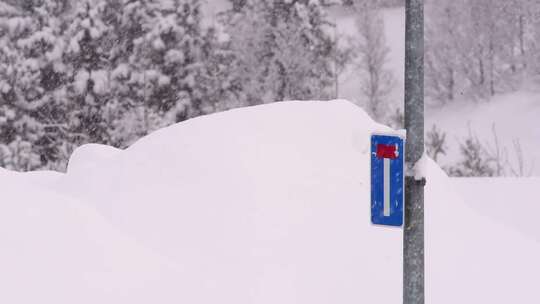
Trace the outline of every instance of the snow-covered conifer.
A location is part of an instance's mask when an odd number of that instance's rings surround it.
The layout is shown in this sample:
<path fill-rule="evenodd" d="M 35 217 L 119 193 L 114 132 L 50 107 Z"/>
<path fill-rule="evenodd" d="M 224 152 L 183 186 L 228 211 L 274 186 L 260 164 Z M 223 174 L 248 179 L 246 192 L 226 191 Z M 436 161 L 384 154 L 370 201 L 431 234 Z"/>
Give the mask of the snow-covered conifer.
<path fill-rule="evenodd" d="M 201 49 L 201 66 L 196 71 L 195 91 L 201 101 L 199 108 L 200 114 L 206 114 L 238 107 L 245 105 L 242 102 L 240 87 L 232 72 L 234 65 L 235 56 L 228 42 L 220 40 L 218 36 L 221 34 L 216 27 L 211 27 L 204 30 Z"/>
<path fill-rule="evenodd" d="M 112 18 L 109 23 L 113 25 L 113 36 L 114 43 L 110 51 L 110 89 L 109 104 L 115 113 L 111 113 L 112 125 L 109 131 L 111 142 L 117 146 L 124 147 L 153 130 L 159 127 L 160 116 L 149 108 L 147 103 L 149 91 L 144 76 L 146 69 L 142 55 L 136 48 L 136 43 L 140 42 L 151 30 L 158 12 L 160 2 L 155 0 L 118 0 L 110 6 Z"/>
<path fill-rule="evenodd" d="M 106 115 L 110 93 L 110 50 L 112 43 L 112 25 L 104 21 L 108 7 L 106 1 L 102 0 L 96 1 L 85 0 L 76 2 L 72 18 L 66 31 L 67 43 L 65 59 L 69 67 L 69 81 L 70 115 L 69 119 L 70 131 L 74 141 L 78 144 L 90 142 L 103 143 L 109 143 L 110 139 L 108 130 L 111 124 Z"/>
<path fill-rule="evenodd" d="M 46 167 L 60 160 L 59 149 L 65 139 L 66 132 L 65 125 L 66 93 L 63 85 L 66 77 L 66 68 L 62 60 L 64 52 L 63 27 L 63 17 L 68 8 L 67 2 L 60 0 L 37 0 L 33 1 L 24 1 L 17 7 L 4 5 L 4 12 L 0 12 L 1 41 L 0 54 L 0 99 L 2 106 L 0 113 L 0 130 L 4 164 L 12 169 L 27 170 Z M 8 154 L 18 159 L 6 160 Z"/>
<path fill-rule="evenodd" d="M 135 68 L 131 76 L 131 80 L 141 84 L 144 103 L 162 115 L 171 117 L 169 122 L 181 121 L 198 114 L 202 102 L 194 90 L 196 80 L 195 76 L 200 66 L 202 38 L 200 24 L 200 4 L 198 0 L 173 0 L 162 2 L 153 19 L 151 24 L 147 24 L 148 28 L 144 35 L 134 41 L 134 51 L 130 60 Z"/>
<path fill-rule="evenodd" d="M 233 8 L 224 15 L 225 28 L 230 38 L 230 45 L 236 56 L 236 60 L 234 73 L 239 80 L 246 102 L 253 104 L 292 99 L 323 99 L 329 97 L 333 81 L 332 54 L 336 51 L 334 42 L 330 33 L 331 25 L 324 9 L 322 1 L 287 1 L 283 0 L 273 1 L 239 1 L 233 2 Z"/>

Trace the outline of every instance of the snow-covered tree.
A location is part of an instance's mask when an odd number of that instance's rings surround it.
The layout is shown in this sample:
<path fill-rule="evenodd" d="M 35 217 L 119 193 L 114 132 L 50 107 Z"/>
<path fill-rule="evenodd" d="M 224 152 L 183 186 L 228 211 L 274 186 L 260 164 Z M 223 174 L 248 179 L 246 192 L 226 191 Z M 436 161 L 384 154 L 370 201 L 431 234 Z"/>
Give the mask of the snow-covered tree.
<path fill-rule="evenodd" d="M 452 167 L 448 168 L 449 175 L 460 177 L 490 177 L 495 175 L 495 170 L 493 166 L 493 162 L 490 158 L 486 156 L 485 149 L 476 136 L 470 134 L 460 145 L 461 158 L 459 162 Z"/>
<path fill-rule="evenodd" d="M 68 9 L 67 2 L 62 0 L 27 0 L 19 3 L 19 7 L 12 7 L 0 15 L 0 24 L 2 28 L 0 54 L 0 103 L 3 107 L 0 111 L 0 128 L 3 160 L 7 167 L 14 169 L 27 170 L 45 167 L 58 161 L 61 157 L 59 149 L 64 143 L 66 133 L 65 122 L 66 114 L 65 110 L 66 94 L 63 82 L 66 76 L 66 69 L 62 59 L 64 48 L 62 17 Z M 6 159 L 7 155 L 13 155 L 11 160 Z M 22 155 L 28 155 L 25 159 Z"/>
<path fill-rule="evenodd" d="M 446 133 L 438 129 L 436 125 L 433 125 L 430 131 L 426 132 L 426 141 L 425 145 L 426 151 L 430 158 L 432 158 L 436 163 L 439 155 L 446 155 L 447 151 L 446 138 Z"/>
<path fill-rule="evenodd" d="M 149 30 L 144 36 L 135 41 L 134 55 L 138 62 L 139 73 L 135 75 L 141 83 L 145 84 L 145 97 L 148 105 L 164 115 L 172 111 L 175 117 L 174 121 L 180 121 L 198 114 L 202 103 L 194 91 L 196 71 L 200 66 L 200 48 L 202 44 L 200 24 L 199 1 L 195 0 L 175 0 L 163 3 L 161 8 L 158 12 L 153 24 L 149 24 Z"/>
<path fill-rule="evenodd" d="M 380 120 L 386 119 L 385 115 L 391 107 L 389 96 L 394 86 L 395 82 L 394 78 L 390 70 L 384 66 L 388 59 L 389 49 L 385 42 L 384 23 L 376 2 L 372 1 L 361 1 L 357 3 L 356 8 L 358 15 L 356 22 L 360 38 L 355 47 L 358 57 L 358 64 L 361 75 L 361 90 L 363 94 L 362 98 L 364 101 L 367 110 L 375 119 Z"/>
<path fill-rule="evenodd" d="M 149 107 L 147 102 L 150 89 L 145 81 L 144 74 L 146 70 L 143 64 L 146 59 L 140 57 L 140 52 L 136 53 L 136 43 L 141 40 L 149 33 L 159 11 L 160 2 L 155 0 L 116 0 L 109 3 L 109 17 L 106 21 L 113 26 L 112 40 L 114 41 L 109 54 L 110 85 L 109 106 L 110 104 L 112 125 L 109 129 L 111 143 L 117 146 L 124 147 L 153 130 L 161 126 L 161 117 Z"/>
<path fill-rule="evenodd" d="M 234 72 L 247 103 L 252 104 L 271 102 L 278 100 L 326 98 L 330 95 L 333 82 L 333 53 L 337 49 L 330 33 L 332 24 L 330 23 L 323 7 L 323 1 L 300 0 L 296 1 L 276 0 L 248 1 L 232 1 L 232 8 L 223 16 L 226 31 L 230 39 L 230 46 L 236 56 Z"/>
<path fill-rule="evenodd" d="M 539 74 L 540 72 L 540 2 L 532 0 L 530 0 L 528 7 L 530 11 L 529 18 L 529 22 L 528 22 L 531 34 L 529 34 L 530 40 L 530 50 L 527 57 L 530 64 L 529 65 L 530 68 L 534 73 Z"/>
<path fill-rule="evenodd" d="M 200 109 L 201 113 L 212 113 L 242 106 L 240 87 L 231 70 L 233 70 L 235 61 L 235 57 L 229 43 L 219 39 L 220 32 L 214 26 L 206 29 L 202 38 L 201 55 L 201 65 L 196 74 L 195 90 L 203 103 Z"/>
<path fill-rule="evenodd" d="M 232 62 L 232 56 L 225 43 L 219 41 L 215 28 L 201 28 L 200 0 L 175 0 L 166 2 L 153 0 L 120 0 L 116 6 L 118 16 L 114 21 L 117 42 L 111 52 L 112 64 L 111 85 L 113 89 L 113 98 L 120 106 L 121 118 L 115 122 L 114 142 L 122 146 L 160 127 L 195 116 L 234 106 L 230 101 L 234 99 L 234 84 L 230 79 L 228 71 Z"/>
<path fill-rule="evenodd" d="M 433 101 L 444 103 L 462 95 L 468 98 L 489 98 L 498 93 L 510 91 L 518 87 L 526 75 L 532 71 L 538 49 L 534 43 L 535 21 L 538 17 L 538 2 L 529 0 L 479 0 L 473 1 L 457 0 L 453 1 L 431 0 L 426 2 L 426 96 Z"/>
<path fill-rule="evenodd" d="M 72 140 L 78 144 L 90 142 L 101 143 L 110 143 L 110 138 L 108 129 L 112 126 L 106 114 L 110 107 L 108 103 L 110 94 L 110 49 L 112 45 L 112 38 L 113 28 L 103 20 L 106 15 L 107 2 L 103 0 L 96 1 L 82 0 L 75 5 L 73 16 L 66 31 L 66 37 L 68 37 L 67 53 L 65 59 L 69 67 L 69 96 L 71 103 L 69 107 L 70 112 L 69 121 Z"/>
<path fill-rule="evenodd" d="M 464 36 L 463 20 L 462 11 L 463 5 L 460 0 L 456 0 L 442 5 L 433 4 L 427 6 L 426 13 L 427 16 L 425 34 L 425 94 L 429 98 L 443 104 L 455 99 L 461 88 L 461 67 L 460 62 L 462 55 L 462 40 Z"/>

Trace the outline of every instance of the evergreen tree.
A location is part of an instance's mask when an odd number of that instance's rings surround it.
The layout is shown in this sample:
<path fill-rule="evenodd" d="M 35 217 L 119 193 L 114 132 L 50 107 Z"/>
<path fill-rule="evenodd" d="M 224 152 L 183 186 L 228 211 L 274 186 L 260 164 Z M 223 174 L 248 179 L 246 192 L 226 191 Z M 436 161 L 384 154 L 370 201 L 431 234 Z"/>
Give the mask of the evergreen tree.
<path fill-rule="evenodd" d="M 143 97 L 147 105 L 158 112 L 161 116 L 172 115 L 172 122 L 180 121 L 200 114 L 202 101 L 194 89 L 197 71 L 200 67 L 202 38 L 200 24 L 200 4 L 198 0 L 175 0 L 163 3 L 156 14 L 152 24 L 148 24 L 149 29 L 144 36 L 135 41 L 132 61 L 138 72 L 136 81 L 143 85 Z"/>
<path fill-rule="evenodd" d="M 247 103 L 253 104 L 292 99 L 324 99 L 330 97 L 330 88 L 333 82 L 333 53 L 337 50 L 329 32 L 332 25 L 329 21 L 323 8 L 323 1 L 313 1 L 303 0 L 295 1 L 277 0 L 247 1 L 232 1 L 233 8 L 224 14 L 224 22 L 226 30 L 230 38 L 231 47 L 236 56 L 235 68 L 234 73 L 238 80 Z"/>
<path fill-rule="evenodd" d="M 83 0 L 76 3 L 74 14 L 66 33 L 69 38 L 65 59 L 69 67 L 69 76 L 68 93 L 71 103 L 69 107 L 70 113 L 69 121 L 70 133 L 74 142 L 80 144 L 89 142 L 106 144 L 110 142 L 109 129 L 112 124 L 108 119 L 107 113 L 111 106 L 108 102 L 110 94 L 109 78 L 110 51 L 112 44 L 112 25 L 106 23 L 103 19 L 108 8 L 105 0 L 94 1 L 88 0 Z"/>
<path fill-rule="evenodd" d="M 63 84 L 66 70 L 62 60 L 64 43 L 62 38 L 63 28 L 62 17 L 68 8 L 67 2 L 59 0 L 26 0 L 19 3 L 19 8 L 11 7 L 8 13 L 0 16 L 3 26 L 0 53 L 0 99 L 2 106 L 0 113 L 0 130 L 3 155 L 2 159 L 7 167 L 18 170 L 27 170 L 50 167 L 54 168 L 56 163 L 61 161 L 66 131 L 65 124 L 66 115 L 65 111 L 66 93 Z M 6 156 L 11 154 L 11 160 Z"/>
<path fill-rule="evenodd" d="M 114 28 L 114 39 L 115 43 L 110 53 L 111 73 L 111 94 L 109 103 L 116 105 L 117 114 L 110 131 L 111 141 L 117 146 L 123 147 L 127 146 L 137 139 L 160 126 L 161 117 L 150 108 L 147 101 L 150 88 L 145 80 L 146 67 L 141 52 L 136 47 L 136 43 L 140 43 L 150 31 L 155 22 L 160 3 L 154 0 L 119 0 L 111 4 L 112 13 L 110 22 Z"/>
<path fill-rule="evenodd" d="M 218 42 L 215 28 L 205 30 L 201 27 L 200 0 L 177 0 L 165 2 L 150 0 L 122 0 L 118 14 L 119 18 L 114 21 L 118 43 L 112 51 L 112 60 L 114 68 L 112 74 L 112 84 L 116 103 L 121 105 L 122 117 L 116 121 L 113 139 L 119 146 L 124 146 L 153 130 L 195 116 L 230 107 L 228 101 L 232 99 L 232 82 L 227 80 L 228 68 L 231 63 L 230 56 L 225 44 Z"/>
<path fill-rule="evenodd" d="M 211 27 L 206 29 L 202 38 L 201 57 L 201 66 L 197 71 L 195 86 L 195 91 L 199 93 L 200 98 L 203 102 L 200 110 L 202 114 L 212 113 L 242 106 L 240 86 L 234 77 L 234 75 L 231 71 L 234 67 L 235 57 L 228 42 L 220 41 L 218 37 L 219 33 L 216 28 Z"/>

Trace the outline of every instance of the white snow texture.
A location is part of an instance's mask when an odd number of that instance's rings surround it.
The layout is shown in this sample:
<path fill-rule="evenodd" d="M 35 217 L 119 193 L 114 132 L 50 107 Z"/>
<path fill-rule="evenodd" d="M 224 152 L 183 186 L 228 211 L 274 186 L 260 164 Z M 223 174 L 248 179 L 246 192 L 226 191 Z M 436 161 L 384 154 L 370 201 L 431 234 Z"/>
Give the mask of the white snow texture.
<path fill-rule="evenodd" d="M 374 123 L 361 109 L 346 101 L 314 102 L 286 102 L 235 110 L 198 118 L 160 130 L 140 140 L 124 151 L 97 145 L 85 146 L 74 152 L 66 175 L 47 172 L 19 173 L 0 171 L 1 194 L 0 207 L 0 303 L 53 303 L 57 304 L 88 303 L 233 303 L 237 304 L 274 303 L 400 303 L 402 295 L 402 230 L 370 225 L 369 139 L 372 132 L 388 132 L 388 128 Z M 426 303 L 538 303 L 539 243 L 517 229 L 509 229 L 509 221 L 502 224 L 467 205 L 454 189 L 453 182 L 432 162 L 428 161 L 426 199 Z"/>

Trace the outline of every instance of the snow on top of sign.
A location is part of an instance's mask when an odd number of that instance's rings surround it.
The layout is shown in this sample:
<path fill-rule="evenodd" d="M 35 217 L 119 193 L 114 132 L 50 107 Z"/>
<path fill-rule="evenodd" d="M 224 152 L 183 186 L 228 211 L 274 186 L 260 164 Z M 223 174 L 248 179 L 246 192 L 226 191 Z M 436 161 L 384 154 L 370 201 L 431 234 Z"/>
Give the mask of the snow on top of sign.
<path fill-rule="evenodd" d="M 413 171 L 413 175 L 415 180 L 420 181 L 426 179 L 427 173 L 427 167 L 428 157 L 425 151 L 424 152 L 421 157 L 414 165 L 412 171 Z"/>

